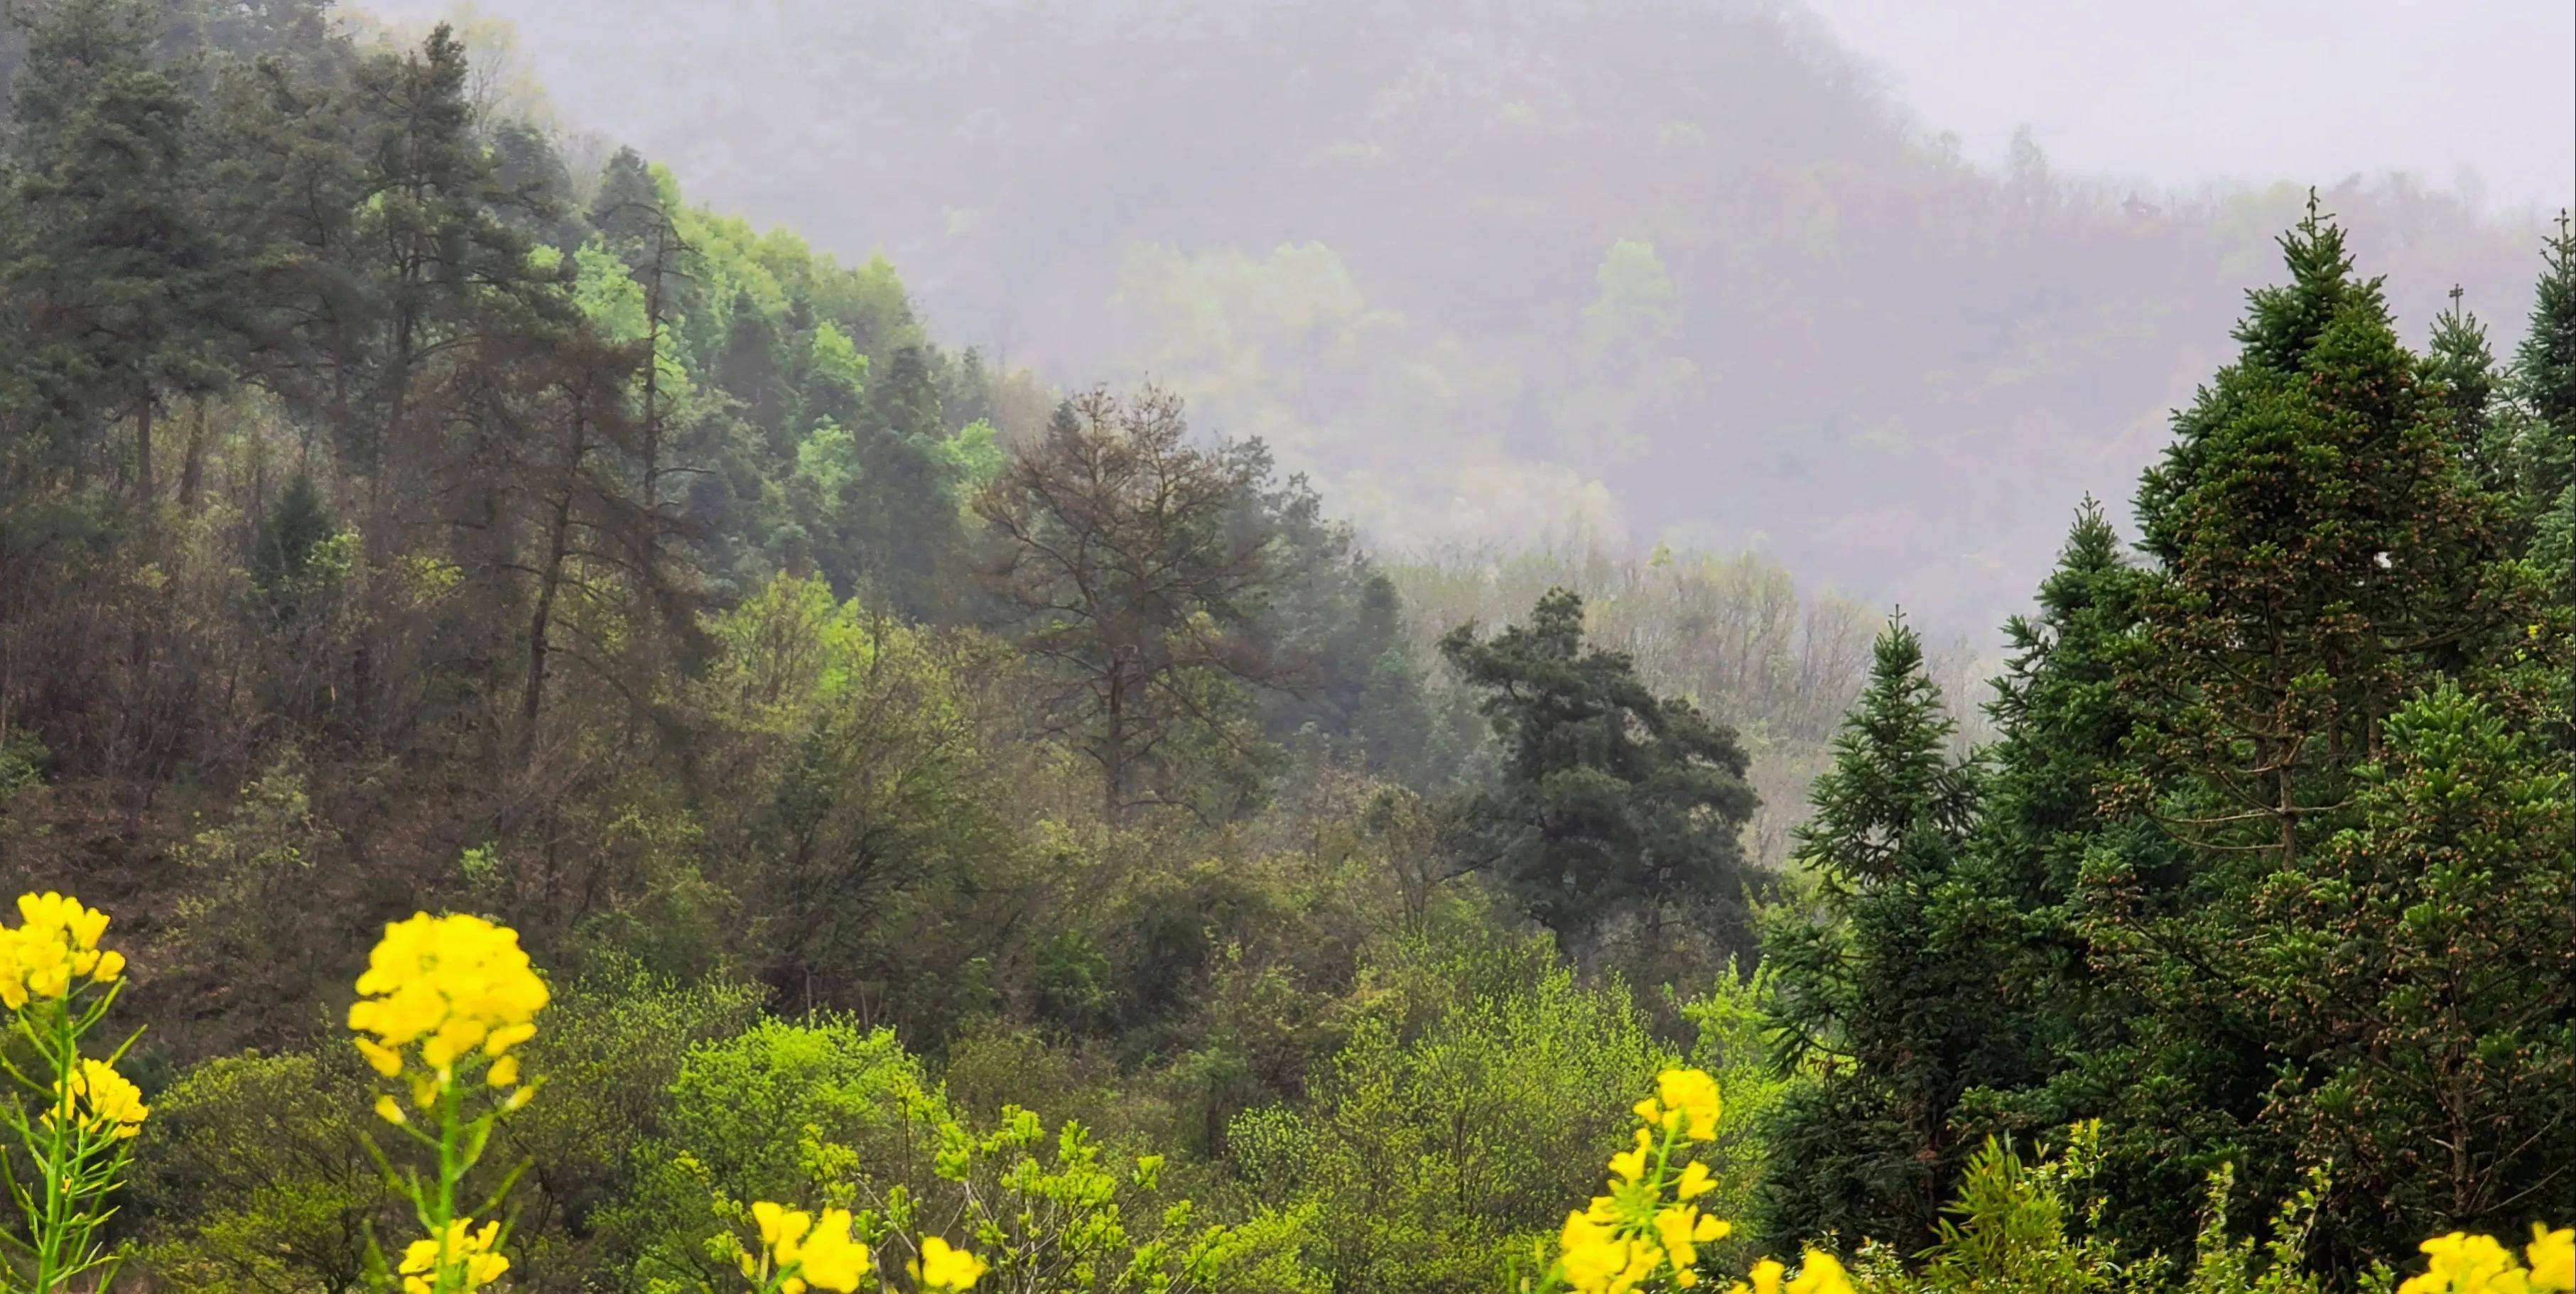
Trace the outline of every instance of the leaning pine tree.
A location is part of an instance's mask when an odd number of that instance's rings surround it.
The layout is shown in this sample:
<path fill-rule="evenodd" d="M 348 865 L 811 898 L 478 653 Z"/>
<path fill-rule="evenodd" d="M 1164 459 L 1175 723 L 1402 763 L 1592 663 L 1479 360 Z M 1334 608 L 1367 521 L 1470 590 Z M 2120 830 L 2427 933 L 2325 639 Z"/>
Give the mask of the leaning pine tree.
<path fill-rule="evenodd" d="M 1685 698 L 1659 698 L 1638 679 L 1628 654 L 1585 644 L 1581 598 L 1559 587 L 1541 597 L 1526 623 L 1481 640 L 1470 623 L 1443 637 L 1439 650 L 1478 700 L 1504 752 L 1499 784 L 1458 806 L 1462 848 L 1570 950 L 1592 948 L 1617 920 L 1656 926 L 1685 915 L 1723 952 L 1750 951 L 1748 893 L 1763 877 L 1743 856 L 1738 831 L 1757 801 L 1745 778 L 1749 761 L 1732 730 L 1709 719 Z"/>

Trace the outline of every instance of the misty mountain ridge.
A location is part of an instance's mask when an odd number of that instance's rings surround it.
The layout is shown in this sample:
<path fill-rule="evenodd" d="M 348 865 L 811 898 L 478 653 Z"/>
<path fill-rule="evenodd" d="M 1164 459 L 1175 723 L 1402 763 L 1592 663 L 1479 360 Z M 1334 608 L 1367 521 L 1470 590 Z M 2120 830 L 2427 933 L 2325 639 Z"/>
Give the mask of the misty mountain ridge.
<path fill-rule="evenodd" d="M 2308 179 L 2376 267 L 2410 328 L 2425 328 L 2453 284 L 2504 348 L 2518 335 L 2539 224 L 2406 176 L 2295 177 L 2269 188 L 2158 192 L 2052 169 L 2027 132 L 2001 168 L 1975 165 L 1798 3 L 648 5 L 635 22 L 587 22 L 575 5 L 494 6 L 525 33 L 506 61 L 527 68 L 565 123 L 666 160 L 689 190 L 850 257 L 883 251 L 902 273 L 932 331 L 1068 386 L 1153 380 L 1177 389 L 1201 432 L 1262 439 L 1391 552 L 1527 538 L 1540 529 L 1640 549 L 1759 550 L 1858 599 L 1905 606 L 1980 636 L 2023 606 L 2044 555 L 2086 493 L 2124 504 L 2166 434 L 2168 413 L 2223 356 L 2243 285 L 2275 276 L 2274 233 L 2296 217 Z"/>

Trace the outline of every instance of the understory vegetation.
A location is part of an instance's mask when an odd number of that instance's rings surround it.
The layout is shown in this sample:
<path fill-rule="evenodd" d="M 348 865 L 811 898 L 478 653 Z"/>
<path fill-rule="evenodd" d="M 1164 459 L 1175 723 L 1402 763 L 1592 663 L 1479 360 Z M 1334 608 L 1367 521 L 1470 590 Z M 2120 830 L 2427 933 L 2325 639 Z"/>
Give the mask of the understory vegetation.
<path fill-rule="evenodd" d="M 1175 391 L 1056 388 L 929 335 L 891 264 L 851 265 L 688 201 L 676 176 L 628 150 L 589 157 L 511 111 L 448 27 L 415 44 L 358 41 L 314 1 L 44 0 L 10 10 L 0 225 L 0 879 L 30 894 L 0 943 L 16 1228 L 0 1288 L 295 1294 L 404 1291 L 1608 1291 L 1744 1284 L 1754 1293 L 2568 1291 L 2576 1125 L 2576 706 L 2576 231 L 2535 249 L 2527 334 L 2503 356 L 2457 304 L 2412 345 L 2340 225 L 2313 200 L 2135 498 L 2133 534 L 2087 499 L 1991 680 L 1960 643 L 1809 589 L 1761 557 L 1552 549 L 1377 555 L 1259 443 L 1194 426 Z"/>

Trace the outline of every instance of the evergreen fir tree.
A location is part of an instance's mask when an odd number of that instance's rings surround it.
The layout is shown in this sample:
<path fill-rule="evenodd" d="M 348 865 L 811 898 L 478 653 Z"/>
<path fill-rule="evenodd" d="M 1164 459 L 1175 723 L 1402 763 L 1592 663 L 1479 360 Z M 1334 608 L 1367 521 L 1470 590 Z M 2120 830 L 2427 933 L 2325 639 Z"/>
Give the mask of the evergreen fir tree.
<path fill-rule="evenodd" d="M 2251 310 L 2236 332 L 2244 351 L 2177 421 L 2177 442 L 2146 476 L 2137 499 L 2147 549 L 2164 564 L 2143 598 L 2144 643 L 2123 683 L 2147 705 L 2135 741 L 2147 780 L 2130 782 L 2130 802 L 2165 774 L 2187 774 L 2192 791 L 2155 809 L 2179 835 L 2216 853 L 2291 866 L 2347 796 L 2350 770 L 2377 749 L 2379 724 L 2428 672 L 2450 662 L 2472 615 L 2495 613 L 2475 602 L 2488 565 L 2504 552 L 2501 510 L 2460 472 L 2441 416 L 2426 398 L 2414 359 L 2396 341 L 2377 281 L 2356 278 L 2340 232 L 2311 202 L 2309 215 L 2283 241 L 2291 282 L 2250 293 Z"/>
<path fill-rule="evenodd" d="M 1972 1074 L 1980 1131 L 2034 1139 L 2101 1111 L 2137 1002 L 2096 974 L 2090 960 L 2080 882 L 2088 857 L 2117 858 L 2158 894 L 2180 886 L 2184 864 L 2167 837 L 2133 820 L 2105 819 L 2097 791 L 2124 758 L 2123 743 L 2139 715 L 2117 686 L 2120 653 L 2139 623 L 2139 600 L 2147 574 L 2129 562 L 2099 506 L 2088 499 L 2077 518 L 2054 571 L 2041 583 L 2035 615 L 2008 621 L 2009 660 L 1986 710 L 2000 734 L 1988 757 L 1979 817 L 1969 849 L 1936 917 L 1942 945 L 1997 962 L 1996 1027 Z"/>
<path fill-rule="evenodd" d="M 771 452 L 781 458 L 791 458 L 795 449 L 789 411 L 791 397 L 781 371 L 778 349 L 779 341 L 772 321 L 759 309 L 747 290 L 738 291 L 730 310 L 725 345 L 716 370 L 716 384 L 740 403 L 741 416 L 760 431 Z"/>
<path fill-rule="evenodd" d="M 2480 487 L 2491 491 L 2508 488 L 2514 475 L 2512 432 L 2510 424 L 2496 415 L 2499 377 L 2483 324 L 2461 307 L 2461 290 L 2453 288 L 2450 306 L 2437 316 L 2421 371 L 2435 405 L 2448 422 L 2453 455 L 2470 470 Z"/>
<path fill-rule="evenodd" d="M 1817 881 L 1812 906 L 1775 913 L 1764 929 L 1784 1065 L 1807 1077 L 1782 1104 L 1772 1127 L 1778 1139 L 1763 1195 L 1766 1232 L 1776 1241 L 1835 1232 L 1847 1242 L 1866 1237 L 1892 1242 L 1908 1252 L 1928 1242 L 1970 1146 L 1957 1134 L 1953 1116 L 1993 1027 L 1990 978 L 1972 949 L 1939 946 L 1937 910 L 1956 899 L 1945 893 L 1963 857 L 1979 791 L 1979 769 L 1948 754 L 1954 724 L 1927 673 L 1919 637 L 1897 619 L 1877 639 L 1870 682 L 1835 738 L 1833 763 L 1813 784 L 1810 820 L 1798 830 L 1798 857 Z"/>
<path fill-rule="evenodd" d="M 633 148 L 619 148 L 602 168 L 598 189 L 588 213 L 588 225 L 631 263 L 663 217 L 661 193 L 645 160 Z"/>
<path fill-rule="evenodd" d="M 2277 1036 L 2286 983 L 2265 971 L 2265 951 L 2312 933 L 2257 897 L 2284 887 L 2340 883 L 2351 858 L 2328 846 L 2358 826 L 2363 769 L 2386 755 L 2389 719 L 2418 690 L 2479 671 L 2501 642 L 2510 607 L 2497 595 L 2512 526 L 2500 499 L 2479 488 L 2457 457 L 2449 419 L 2392 331 L 2377 281 L 2354 277 L 2341 234 L 2311 203 L 2310 215 L 2282 240 L 2291 281 L 2251 293 L 2240 355 L 2177 421 L 2178 441 L 2139 491 L 2147 548 L 2161 563 L 2140 588 L 2141 630 L 2122 649 L 2117 686 L 2140 718 L 2125 743 L 2131 758 L 2105 782 L 2106 807 L 2177 842 L 2190 860 L 2177 885 L 2154 874 L 2160 850 L 2090 850 L 2084 880 L 2084 928 L 2093 965 L 2141 1003 L 2133 1042 L 2113 1051 L 2128 1076 L 2110 1100 L 2108 1152 L 2131 1200 L 2186 1200 L 2193 1178 L 2228 1161 L 2258 1200 L 2277 1201 L 2299 1186 L 2301 1135 L 2287 1123 L 2284 1080 L 2314 1060 Z M 2125 1220 L 2140 1244 L 2179 1245 L 2191 1235 L 2187 1209 L 2147 1204 Z M 2339 1209 L 2326 1230 L 2347 1247 L 2359 1232 Z"/>
<path fill-rule="evenodd" d="M 2402 1252 L 2416 1237 L 2448 1231 L 2515 1233 L 2576 1201 L 2576 1169 L 2564 1153 L 2563 1130 L 2576 1124 L 2576 947 L 2567 936 L 2567 901 L 2576 873 L 2568 842 L 2576 828 L 2568 771 L 2480 699 L 2446 680 L 2389 718 L 2383 758 L 2362 770 L 2355 826 L 2330 841 L 2316 867 L 2270 875 L 2252 894 L 2254 978 L 2279 1069 L 2264 1120 L 2295 1143 L 2291 1162 L 2333 1165 L 2327 1252 Z"/>
<path fill-rule="evenodd" d="M 269 515 L 261 520 L 252 555 L 251 572 L 254 585 L 285 608 L 292 605 L 297 586 L 308 575 L 316 548 L 333 534 L 337 525 L 309 473 L 297 472 Z M 292 613 L 282 609 L 281 616 Z"/>
<path fill-rule="evenodd" d="M 2576 543 L 2571 543 L 2571 530 L 2576 530 L 2576 225 L 2564 211 L 2544 249 L 2544 273 L 2538 281 L 2526 336 L 2517 349 L 2512 382 L 2517 401 L 2528 414 L 2518 455 L 2523 506 L 2534 519 L 2533 555 L 2559 588 L 2576 575 Z"/>

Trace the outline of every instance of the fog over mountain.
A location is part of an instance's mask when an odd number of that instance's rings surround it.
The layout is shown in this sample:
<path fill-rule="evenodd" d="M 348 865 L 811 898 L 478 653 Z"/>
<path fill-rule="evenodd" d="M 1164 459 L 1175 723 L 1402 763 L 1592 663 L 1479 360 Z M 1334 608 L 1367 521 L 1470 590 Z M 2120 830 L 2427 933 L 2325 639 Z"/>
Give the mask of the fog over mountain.
<path fill-rule="evenodd" d="M 1980 632 L 2020 605 L 2084 493 L 2124 506 L 2138 470 L 2165 442 L 2167 412 L 2225 357 L 2243 286 L 2278 272 L 2272 242 L 2314 184 L 2417 337 L 2456 283 L 2503 350 L 2519 334 L 2544 213 L 2569 201 L 2571 11 L 2561 3 L 2056 6 L 1995 0 L 1932 11 L 1892 0 L 1616 0 L 1612 3 L 1043 3 L 520 0 L 482 8 L 521 33 L 512 64 L 543 87 L 560 122 L 667 161 L 692 194 L 851 256 L 889 256 L 938 334 L 1070 385 L 1155 379 L 1182 392 L 1201 431 L 1263 437 L 1385 548 L 1588 530 L 1625 545 L 1764 549 L 1810 578 Z M 409 23 L 441 7 L 399 0 L 374 8 Z"/>

